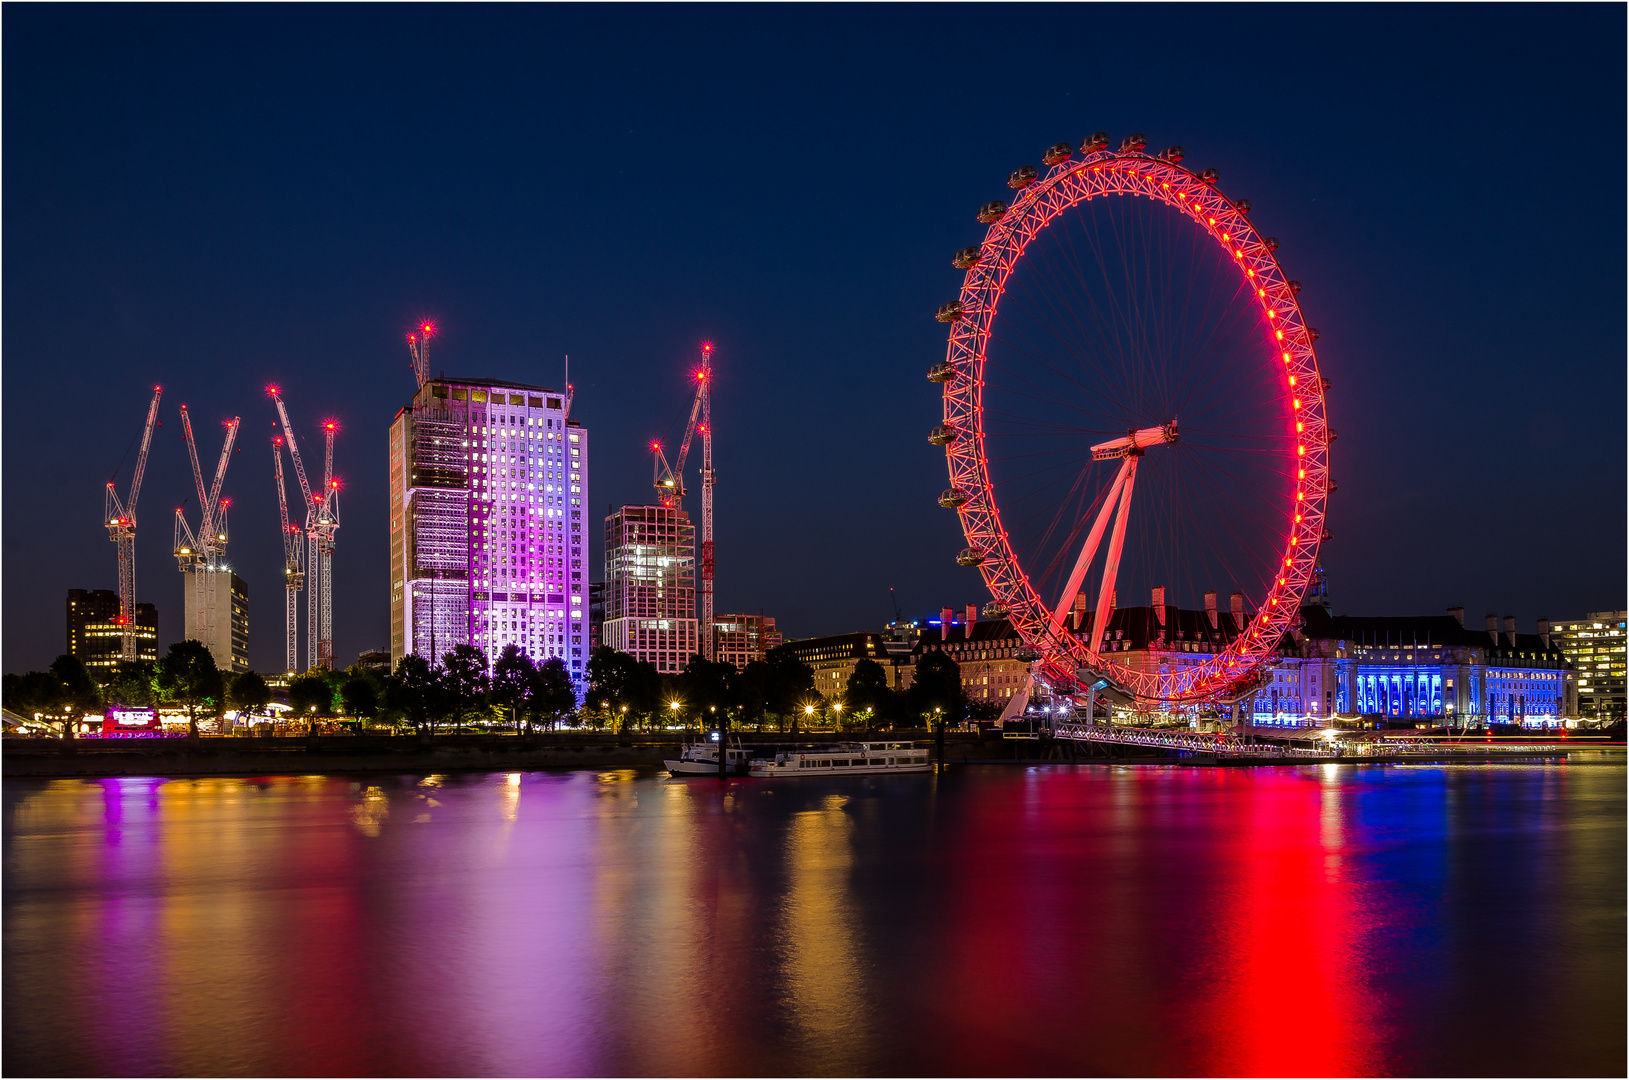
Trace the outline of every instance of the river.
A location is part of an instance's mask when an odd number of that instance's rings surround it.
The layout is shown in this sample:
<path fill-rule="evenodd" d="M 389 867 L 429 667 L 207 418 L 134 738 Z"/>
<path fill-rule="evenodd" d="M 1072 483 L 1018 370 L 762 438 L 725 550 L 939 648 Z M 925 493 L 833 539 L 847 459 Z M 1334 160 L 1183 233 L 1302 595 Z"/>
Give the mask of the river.
<path fill-rule="evenodd" d="M 3 1067 L 6 1075 L 969 1075 L 1622 1075 L 1625 1063 L 1626 770 L 1618 758 L 1560 765 L 1189 768 L 1163 765 L 970 766 L 937 775 L 683 782 L 634 772 L 4 782 Z"/>

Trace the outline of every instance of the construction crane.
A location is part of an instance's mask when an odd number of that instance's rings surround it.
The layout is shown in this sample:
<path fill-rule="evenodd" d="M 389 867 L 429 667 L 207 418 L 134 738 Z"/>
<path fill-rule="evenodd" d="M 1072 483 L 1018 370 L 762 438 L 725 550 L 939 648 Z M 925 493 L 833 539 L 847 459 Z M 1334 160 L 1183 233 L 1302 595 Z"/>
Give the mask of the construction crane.
<path fill-rule="evenodd" d="M 301 526 L 290 522 L 288 510 L 282 458 L 284 441 L 281 436 L 273 435 L 274 470 L 280 516 L 281 533 L 285 560 L 285 605 L 286 671 L 292 674 L 298 669 L 298 594 L 304 586 L 305 576 Z"/>
<path fill-rule="evenodd" d="M 155 385 L 146 418 L 139 451 L 125 501 L 120 501 L 113 479 L 107 483 L 104 506 L 104 516 L 110 539 L 117 545 L 119 610 L 118 623 L 121 628 L 121 660 L 134 661 L 138 659 L 137 632 L 135 617 L 135 583 L 134 542 L 137 528 L 136 507 L 152 437 L 157 421 L 162 388 Z"/>
<path fill-rule="evenodd" d="M 412 359 L 412 365 L 418 385 L 421 389 L 430 377 L 430 358 L 429 343 L 436 331 L 434 321 L 425 320 L 414 332 L 407 335 L 407 341 Z"/>
<path fill-rule="evenodd" d="M 685 463 L 695 435 L 699 432 L 702 437 L 702 507 L 699 597 L 701 608 L 702 655 L 709 660 L 714 659 L 713 633 L 714 595 L 713 494 L 715 475 L 712 465 L 712 428 L 710 420 L 710 401 L 712 342 L 703 342 L 701 365 L 691 373 L 697 387 L 688 422 L 677 457 L 670 466 L 659 442 L 653 442 L 654 468 L 653 482 L 661 506 L 680 510 L 686 490 L 683 479 Z"/>
<path fill-rule="evenodd" d="M 317 647 L 317 664 L 330 670 L 334 670 L 334 651 L 332 621 L 332 569 L 336 535 L 340 524 L 338 508 L 339 482 L 333 471 L 334 441 L 339 425 L 331 419 L 324 422 L 325 448 L 325 467 L 321 501 L 314 504 L 320 596 L 319 633 Z"/>
<path fill-rule="evenodd" d="M 174 551 L 180 571 L 191 576 L 186 616 L 187 636 L 202 643 L 213 651 L 217 628 L 209 617 L 211 610 L 220 610 L 209 602 L 217 587 L 217 574 L 225 569 L 222 559 L 228 540 L 227 511 L 231 501 L 221 499 L 222 487 L 240 422 L 238 416 L 225 423 L 226 433 L 212 482 L 206 490 L 187 407 L 183 404 L 180 409 L 184 439 L 193 473 L 201 511 L 198 529 L 194 532 L 186 521 L 183 508 L 176 509 Z M 230 628 L 228 624 L 226 642 L 230 649 Z"/>
<path fill-rule="evenodd" d="M 306 568 L 312 576 L 307 591 L 307 667 L 332 666 L 333 656 L 330 589 L 332 580 L 331 560 L 335 533 L 339 525 L 337 500 L 339 483 L 332 473 L 332 447 L 337 425 L 330 421 L 325 424 L 327 440 L 327 466 L 322 489 L 314 491 L 309 484 L 286 407 L 277 385 L 266 388 L 274 402 L 282 427 L 282 432 L 295 472 L 306 513 L 303 528 L 307 542 Z"/>

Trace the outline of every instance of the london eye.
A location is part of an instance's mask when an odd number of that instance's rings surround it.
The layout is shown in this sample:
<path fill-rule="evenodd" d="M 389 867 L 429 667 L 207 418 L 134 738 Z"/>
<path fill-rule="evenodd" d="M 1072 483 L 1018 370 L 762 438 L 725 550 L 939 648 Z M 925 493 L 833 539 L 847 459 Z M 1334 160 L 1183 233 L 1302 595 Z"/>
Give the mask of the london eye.
<path fill-rule="evenodd" d="M 1331 432 L 1314 342 L 1297 297 L 1302 287 L 1281 268 L 1277 240 L 1257 232 L 1248 201 L 1223 195 L 1216 171 L 1184 168 L 1181 147 L 1151 153 L 1143 135 L 1127 136 L 1114 150 L 1102 133 L 1045 151 L 1042 168 L 1023 166 L 1007 180 L 1010 201 L 987 202 L 976 214 L 984 239 L 955 253 L 952 265 L 965 273 L 959 296 L 936 312 L 950 327 L 947 357 L 928 372 L 943 388 L 943 421 L 929 437 L 946 451 L 950 483 L 939 502 L 957 512 L 967 542 L 957 562 L 979 570 L 992 598 L 989 610 L 1009 619 L 1035 661 L 1035 674 L 1057 688 L 1107 683 L 1146 708 L 1231 701 L 1250 690 L 1297 619 L 1324 541 Z M 1158 618 L 1134 651 L 1113 613 L 1143 605 Z M 1200 613 L 1166 626 L 1167 611 Z"/>

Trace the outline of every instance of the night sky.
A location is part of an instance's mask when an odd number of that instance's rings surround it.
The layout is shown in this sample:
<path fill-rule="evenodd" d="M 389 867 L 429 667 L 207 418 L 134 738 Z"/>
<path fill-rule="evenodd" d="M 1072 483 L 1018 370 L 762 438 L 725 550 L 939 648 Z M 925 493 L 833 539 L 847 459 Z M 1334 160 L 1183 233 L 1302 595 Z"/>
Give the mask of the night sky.
<path fill-rule="evenodd" d="M 963 542 L 953 514 L 937 507 L 945 458 L 925 440 L 941 406 L 923 371 L 944 354 L 946 332 L 930 315 L 960 287 L 950 254 L 983 236 L 973 212 L 1048 145 L 1102 130 L 1184 145 L 1190 167 L 1215 167 L 1297 279 L 1331 390 L 1335 478 L 1326 564 L 1337 614 L 1437 614 L 1450 604 L 1532 620 L 1625 606 L 1625 10 L 1622 6 L 1150 7 L 173 7 L 8 5 L 4 12 L 4 670 L 42 666 L 63 649 L 64 590 L 115 587 L 115 551 L 99 522 L 106 480 L 125 482 L 152 384 L 166 391 L 139 511 L 137 599 L 159 605 L 161 646 L 180 636 L 181 578 L 171 554 L 173 510 L 192 490 L 176 407 L 186 402 L 211 463 L 227 417 L 244 418 L 226 489 L 232 498 L 230 562 L 251 586 L 251 661 L 262 671 L 281 667 L 281 570 L 264 385 L 279 382 L 315 462 L 321 418 L 342 422 L 335 616 L 338 662 L 388 642 L 386 428 L 415 389 L 402 336 L 421 316 L 438 320 L 437 370 L 558 386 L 569 353 L 578 417 L 590 431 L 595 578 L 606 504 L 649 501 L 649 438 L 678 442 L 698 342 L 716 342 L 718 611 L 765 610 L 790 638 L 876 627 L 890 619 L 890 585 L 910 615 L 987 599 L 976 573 L 952 562 Z"/>

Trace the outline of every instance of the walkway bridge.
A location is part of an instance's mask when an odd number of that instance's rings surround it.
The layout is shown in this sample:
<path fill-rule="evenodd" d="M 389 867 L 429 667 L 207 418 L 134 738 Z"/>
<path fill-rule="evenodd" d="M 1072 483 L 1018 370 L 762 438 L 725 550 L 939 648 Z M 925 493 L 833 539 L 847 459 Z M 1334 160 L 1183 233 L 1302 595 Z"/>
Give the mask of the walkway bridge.
<path fill-rule="evenodd" d="M 1207 733 L 1184 730 L 1103 725 L 1068 721 L 1058 723 L 1052 732 L 1054 739 L 1139 747 L 1238 760 L 1282 761 L 1289 759 L 1312 761 L 1393 760 L 1446 760 L 1549 756 L 1564 754 L 1570 748 L 1564 744 L 1526 744 L 1519 746 L 1503 746 L 1476 741 L 1446 742 L 1428 738 L 1405 736 L 1350 738 L 1315 748 L 1294 745 L 1286 741 L 1257 741 L 1229 733 Z"/>

